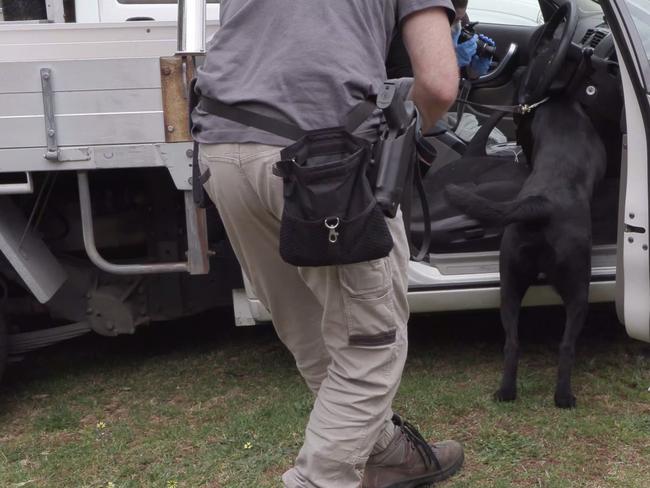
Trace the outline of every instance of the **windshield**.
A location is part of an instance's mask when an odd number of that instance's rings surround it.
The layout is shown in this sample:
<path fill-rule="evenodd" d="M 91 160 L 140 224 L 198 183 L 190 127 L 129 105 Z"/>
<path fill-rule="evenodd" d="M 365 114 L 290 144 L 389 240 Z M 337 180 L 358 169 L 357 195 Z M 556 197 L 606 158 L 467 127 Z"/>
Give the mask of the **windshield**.
<path fill-rule="evenodd" d="M 602 8 L 597 0 L 577 0 L 576 2 L 579 8 L 582 12 L 587 14 L 602 13 Z"/>
<path fill-rule="evenodd" d="M 626 0 L 626 2 L 643 44 L 643 48 L 645 49 L 646 57 L 649 57 L 650 51 L 650 6 L 647 0 Z"/>

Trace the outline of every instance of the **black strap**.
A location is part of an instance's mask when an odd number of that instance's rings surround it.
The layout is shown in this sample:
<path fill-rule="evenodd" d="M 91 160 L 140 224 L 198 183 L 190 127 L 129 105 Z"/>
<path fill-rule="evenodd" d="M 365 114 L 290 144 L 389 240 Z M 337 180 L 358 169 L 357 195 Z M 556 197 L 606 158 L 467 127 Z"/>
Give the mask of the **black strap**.
<path fill-rule="evenodd" d="M 451 130 L 452 132 L 456 132 L 461 122 L 462 117 L 465 113 L 467 105 L 467 101 L 471 92 L 472 84 L 470 80 L 463 79 L 458 103 L 457 107 L 456 120 L 454 125 Z"/>
<path fill-rule="evenodd" d="M 412 260 L 419 262 L 423 261 L 428 256 L 431 240 L 431 221 L 427 198 L 422 179 L 422 176 L 417 161 L 413 161 L 407 177 L 407 185 L 404 191 L 402 201 L 401 208 Z M 423 216 L 424 230 L 420 247 L 416 248 L 412 241 L 411 223 L 412 219 L 413 187 L 417 190 L 422 209 Z"/>
<path fill-rule="evenodd" d="M 199 108 L 213 115 L 227 119 L 247 126 L 252 127 L 292 140 L 297 140 L 303 137 L 307 132 L 295 125 L 281 121 L 277 119 L 256 113 L 223 103 L 214 99 L 201 94 Z"/>
<path fill-rule="evenodd" d="M 195 141 L 193 146 L 192 163 L 192 192 L 195 205 L 199 208 L 205 208 L 207 204 L 207 200 L 203 186 L 210 176 L 209 169 L 203 174 L 200 173 L 199 162 L 199 143 Z"/>
<path fill-rule="evenodd" d="M 524 115 L 531 113 L 536 108 L 550 100 L 550 96 L 531 104 L 507 105 L 494 105 L 482 104 L 465 99 L 459 98 L 455 101 L 474 107 L 488 110 L 515 114 Z"/>
<path fill-rule="evenodd" d="M 255 128 L 295 141 L 305 136 L 309 132 L 293 124 L 227 104 L 201 94 L 200 101 L 200 109 L 217 116 L 251 127 Z M 349 112 L 346 118 L 346 122 L 343 128 L 352 134 L 373 112 L 376 108 L 375 103 L 369 100 L 360 103 Z"/>
<path fill-rule="evenodd" d="M 411 257 L 414 261 L 421 262 L 428 256 L 431 243 L 432 232 L 431 229 L 431 220 L 426 193 L 424 188 L 422 176 L 418 165 L 414 165 L 414 183 L 419 196 L 422 208 L 424 231 L 420 248 L 416 255 Z M 406 230 L 410 233 L 410 229 Z"/>
<path fill-rule="evenodd" d="M 492 111 L 497 111 L 509 113 L 522 114 L 522 105 L 492 105 L 482 104 L 464 99 L 458 98 L 456 101 L 473 107 L 480 108 Z"/>
<path fill-rule="evenodd" d="M 346 123 L 344 127 L 349 133 L 352 133 L 361 126 L 362 123 L 368 119 L 377 108 L 375 101 L 367 100 L 360 103 L 349 112 L 346 117 Z"/>
<path fill-rule="evenodd" d="M 208 168 L 205 173 L 201 174 L 199 164 L 199 143 L 195 140 L 193 145 L 192 158 L 192 189 L 193 201 L 198 208 L 207 208 L 211 202 L 204 188 L 204 184 L 210 179 L 210 172 Z M 199 102 L 199 96 L 195 89 L 197 80 L 195 77 L 190 83 L 189 90 L 189 124 L 190 134 L 192 131 L 192 113 Z"/>

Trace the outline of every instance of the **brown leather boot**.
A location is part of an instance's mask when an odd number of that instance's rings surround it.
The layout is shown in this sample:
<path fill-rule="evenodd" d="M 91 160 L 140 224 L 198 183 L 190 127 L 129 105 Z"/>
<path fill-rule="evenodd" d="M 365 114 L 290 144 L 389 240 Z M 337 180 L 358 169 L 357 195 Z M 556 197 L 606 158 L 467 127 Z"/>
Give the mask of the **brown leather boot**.
<path fill-rule="evenodd" d="M 379 453 L 370 457 L 366 466 L 362 488 L 412 488 L 419 487 L 449 478 L 461 468 L 464 460 L 463 448 L 457 441 L 445 441 L 433 444 L 427 443 L 414 426 L 404 421 L 395 414 L 392 420 L 399 429 L 386 449 Z"/>

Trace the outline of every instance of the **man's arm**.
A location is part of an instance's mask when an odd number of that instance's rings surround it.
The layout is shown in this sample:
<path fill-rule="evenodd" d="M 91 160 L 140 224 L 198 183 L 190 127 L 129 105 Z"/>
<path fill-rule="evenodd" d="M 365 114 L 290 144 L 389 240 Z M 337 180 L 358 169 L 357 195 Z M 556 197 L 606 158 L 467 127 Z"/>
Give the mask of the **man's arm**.
<path fill-rule="evenodd" d="M 405 19 L 402 28 L 405 45 L 412 63 L 414 76 L 414 83 L 411 95 L 423 119 L 423 132 L 431 127 L 446 113 L 457 97 L 459 78 L 459 70 L 457 64 L 456 56 L 452 43 L 448 14 L 446 9 L 435 7 L 416 12 Z"/>

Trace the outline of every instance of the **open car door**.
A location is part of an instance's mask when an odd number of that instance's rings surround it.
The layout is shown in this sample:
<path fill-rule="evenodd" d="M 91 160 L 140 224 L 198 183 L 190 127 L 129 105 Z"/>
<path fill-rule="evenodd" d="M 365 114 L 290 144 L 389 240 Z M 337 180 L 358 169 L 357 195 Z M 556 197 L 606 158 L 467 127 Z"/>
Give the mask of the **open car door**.
<path fill-rule="evenodd" d="M 624 124 L 627 140 L 623 150 L 621 177 L 621 195 L 619 225 L 617 277 L 617 306 L 619 318 L 625 325 L 630 336 L 637 339 L 650 342 L 650 281 L 649 196 L 650 102 L 650 5 L 646 0 L 602 0 L 607 19 L 615 35 L 618 55 L 622 76 L 625 104 L 625 117 Z"/>

